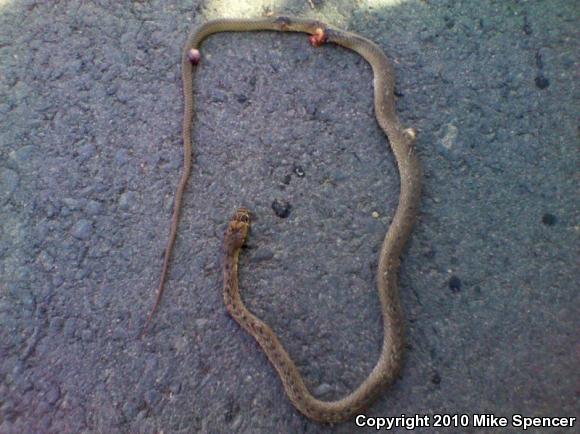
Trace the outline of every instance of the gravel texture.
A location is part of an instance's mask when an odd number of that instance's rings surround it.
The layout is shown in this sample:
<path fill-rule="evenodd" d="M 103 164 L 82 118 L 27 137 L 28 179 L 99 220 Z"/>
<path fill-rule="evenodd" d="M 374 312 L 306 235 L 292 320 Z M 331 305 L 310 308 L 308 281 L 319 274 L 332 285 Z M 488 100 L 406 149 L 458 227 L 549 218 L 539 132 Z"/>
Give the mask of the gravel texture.
<path fill-rule="evenodd" d="M 378 250 L 397 203 L 399 180 L 395 162 L 373 114 L 371 68 L 357 55 L 337 47 L 311 48 L 303 34 L 219 34 L 206 41 L 195 82 L 195 162 L 188 188 L 165 296 L 147 337 L 137 338 L 153 300 L 167 236 L 175 186 L 182 162 L 180 50 L 191 24 L 219 16 L 258 16 L 270 12 L 315 17 L 366 36 L 381 45 L 396 65 L 398 108 L 403 123 L 420 131 L 417 149 L 425 172 L 421 217 L 404 256 L 400 276 L 402 300 L 407 318 L 408 351 L 402 376 L 369 410 L 368 415 L 389 416 L 442 413 L 544 416 L 579 416 L 578 333 L 580 322 L 578 291 L 578 100 L 578 7 L 575 1 L 346 1 L 230 2 L 226 1 L 62 1 L 0 1 L 0 433 L 283 433 L 354 432 L 354 421 L 329 428 L 304 419 L 289 403 L 275 373 L 255 343 L 227 315 L 221 299 L 220 242 L 227 220 L 238 205 L 248 206 L 257 216 L 241 262 L 241 286 L 248 306 L 276 330 L 317 396 L 333 400 L 349 392 L 367 376 L 379 355 L 381 320 L 374 280 Z M 439 428 L 418 432 L 458 432 Z"/>

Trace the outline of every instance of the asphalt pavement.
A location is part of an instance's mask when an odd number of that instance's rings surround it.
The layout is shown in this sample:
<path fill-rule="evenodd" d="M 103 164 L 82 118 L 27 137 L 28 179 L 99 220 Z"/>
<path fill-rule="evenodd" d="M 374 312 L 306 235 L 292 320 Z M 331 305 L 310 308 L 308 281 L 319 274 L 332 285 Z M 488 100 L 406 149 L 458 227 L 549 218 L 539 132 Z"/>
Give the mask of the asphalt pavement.
<path fill-rule="evenodd" d="M 0 1 L 0 433 L 324 433 L 381 432 L 370 426 L 357 427 L 355 420 L 331 427 L 306 420 L 289 404 L 277 375 L 255 342 L 226 314 L 221 295 L 220 245 L 228 218 L 240 204 L 251 209 L 255 217 L 249 242 L 241 257 L 241 287 L 248 307 L 275 329 L 316 396 L 329 401 L 345 395 L 367 377 L 378 357 L 383 336 L 375 276 L 379 248 L 398 201 L 399 179 L 395 160 L 373 114 L 372 69 L 360 56 L 339 47 L 312 48 L 305 35 L 264 32 L 215 35 L 205 41 L 195 80 L 194 163 L 164 298 L 147 336 L 138 338 L 152 303 L 169 229 L 175 188 L 182 164 L 181 124 L 182 108 L 180 60 L 182 44 L 193 25 L 221 16 L 247 17 L 279 14 L 312 17 L 365 36 L 380 45 L 392 61 L 397 75 L 397 110 L 404 125 L 418 129 L 417 151 L 424 171 L 421 215 L 402 258 L 399 287 L 406 318 L 407 349 L 402 377 L 365 412 L 367 417 L 429 417 L 429 425 L 414 432 L 522 432 L 512 417 L 580 417 L 579 394 L 578 210 L 579 7 L 576 1 L 493 1 L 413 0 L 249 2 L 199 1 Z M 474 413 L 508 418 L 506 427 L 475 426 Z M 437 415 L 459 415 L 447 423 L 467 426 L 435 427 Z"/>

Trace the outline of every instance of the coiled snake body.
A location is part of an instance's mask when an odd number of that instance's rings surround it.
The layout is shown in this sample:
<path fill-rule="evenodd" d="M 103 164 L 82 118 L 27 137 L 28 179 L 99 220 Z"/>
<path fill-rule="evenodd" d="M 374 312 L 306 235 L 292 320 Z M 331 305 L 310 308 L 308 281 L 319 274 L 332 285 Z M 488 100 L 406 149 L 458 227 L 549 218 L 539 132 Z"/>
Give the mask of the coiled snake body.
<path fill-rule="evenodd" d="M 230 221 L 224 237 L 224 299 L 228 312 L 243 328 L 255 338 L 280 376 L 287 395 L 296 408 L 306 416 L 317 421 L 331 423 L 348 419 L 370 404 L 384 388 L 396 378 L 401 368 L 404 342 L 403 329 L 403 317 L 398 294 L 397 276 L 400 263 L 399 258 L 410 234 L 418 212 L 421 171 L 414 147 L 417 133 L 412 129 L 404 129 L 399 121 L 395 110 L 394 87 L 394 74 L 390 63 L 380 48 L 372 42 L 355 34 L 331 28 L 319 21 L 288 17 L 274 17 L 255 19 L 223 19 L 207 22 L 193 31 L 185 45 L 182 58 L 182 71 L 184 103 L 183 134 L 184 168 L 176 193 L 174 210 L 169 238 L 155 303 L 146 322 L 147 326 L 160 301 L 177 230 L 182 196 L 190 173 L 192 154 L 191 133 L 193 117 L 193 100 L 192 89 L 193 67 L 200 59 L 199 48 L 203 40 L 211 34 L 222 32 L 271 30 L 275 31 L 308 33 L 312 44 L 317 46 L 330 42 L 349 48 L 364 57 L 372 67 L 374 78 L 374 101 L 376 118 L 381 128 L 385 131 L 396 159 L 400 175 L 400 194 L 398 206 L 381 248 L 377 274 L 377 285 L 383 318 L 383 344 L 380 357 L 371 373 L 355 390 L 342 399 L 330 402 L 318 400 L 310 393 L 294 363 L 271 328 L 247 310 L 241 298 L 238 286 L 238 257 L 249 230 L 250 222 L 250 212 L 243 208 L 237 211 Z"/>

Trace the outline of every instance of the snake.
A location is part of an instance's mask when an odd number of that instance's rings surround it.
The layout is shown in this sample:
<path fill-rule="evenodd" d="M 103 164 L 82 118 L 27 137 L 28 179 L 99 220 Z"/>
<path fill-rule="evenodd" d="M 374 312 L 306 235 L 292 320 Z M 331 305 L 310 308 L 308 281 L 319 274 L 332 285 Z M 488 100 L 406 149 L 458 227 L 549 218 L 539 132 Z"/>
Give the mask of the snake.
<path fill-rule="evenodd" d="M 345 397 L 334 401 L 322 401 L 311 393 L 293 360 L 271 328 L 247 309 L 240 294 L 238 282 L 239 256 L 249 234 L 251 222 L 251 212 L 245 208 L 238 209 L 228 222 L 223 241 L 223 297 L 226 308 L 231 317 L 257 341 L 279 376 L 288 398 L 298 411 L 314 421 L 331 424 L 347 420 L 367 408 L 400 374 L 403 362 L 404 346 L 404 317 L 399 295 L 398 276 L 401 255 L 418 217 L 421 192 L 421 168 L 415 147 L 417 133 L 415 129 L 403 127 L 396 114 L 394 89 L 395 83 L 394 69 L 381 48 L 373 42 L 354 33 L 331 27 L 317 20 L 284 16 L 250 19 L 224 18 L 209 21 L 195 28 L 186 41 L 182 54 L 182 78 L 184 105 L 182 134 L 184 158 L 182 173 L 176 190 L 171 225 L 155 302 L 145 323 L 144 331 L 160 303 L 176 237 L 183 197 L 192 166 L 193 78 L 194 67 L 201 62 L 201 42 L 212 34 L 223 32 L 273 31 L 307 33 L 311 44 L 317 47 L 331 42 L 356 52 L 369 63 L 373 71 L 374 107 L 376 120 L 386 135 L 397 164 L 400 178 L 400 193 L 397 207 L 380 249 L 376 278 L 383 323 L 383 342 L 379 358 L 371 372 L 359 386 Z"/>

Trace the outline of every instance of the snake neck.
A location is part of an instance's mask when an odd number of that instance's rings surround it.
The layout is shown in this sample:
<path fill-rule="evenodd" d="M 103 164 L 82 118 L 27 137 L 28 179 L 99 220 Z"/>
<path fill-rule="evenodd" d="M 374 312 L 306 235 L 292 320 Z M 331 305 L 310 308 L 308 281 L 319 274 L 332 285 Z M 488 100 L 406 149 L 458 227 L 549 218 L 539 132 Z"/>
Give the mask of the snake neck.
<path fill-rule="evenodd" d="M 238 267 L 240 248 L 234 248 L 227 240 L 224 244 L 223 265 L 224 286 L 223 291 L 224 301 L 229 311 L 235 302 L 235 300 L 239 300 L 238 279 Z"/>

